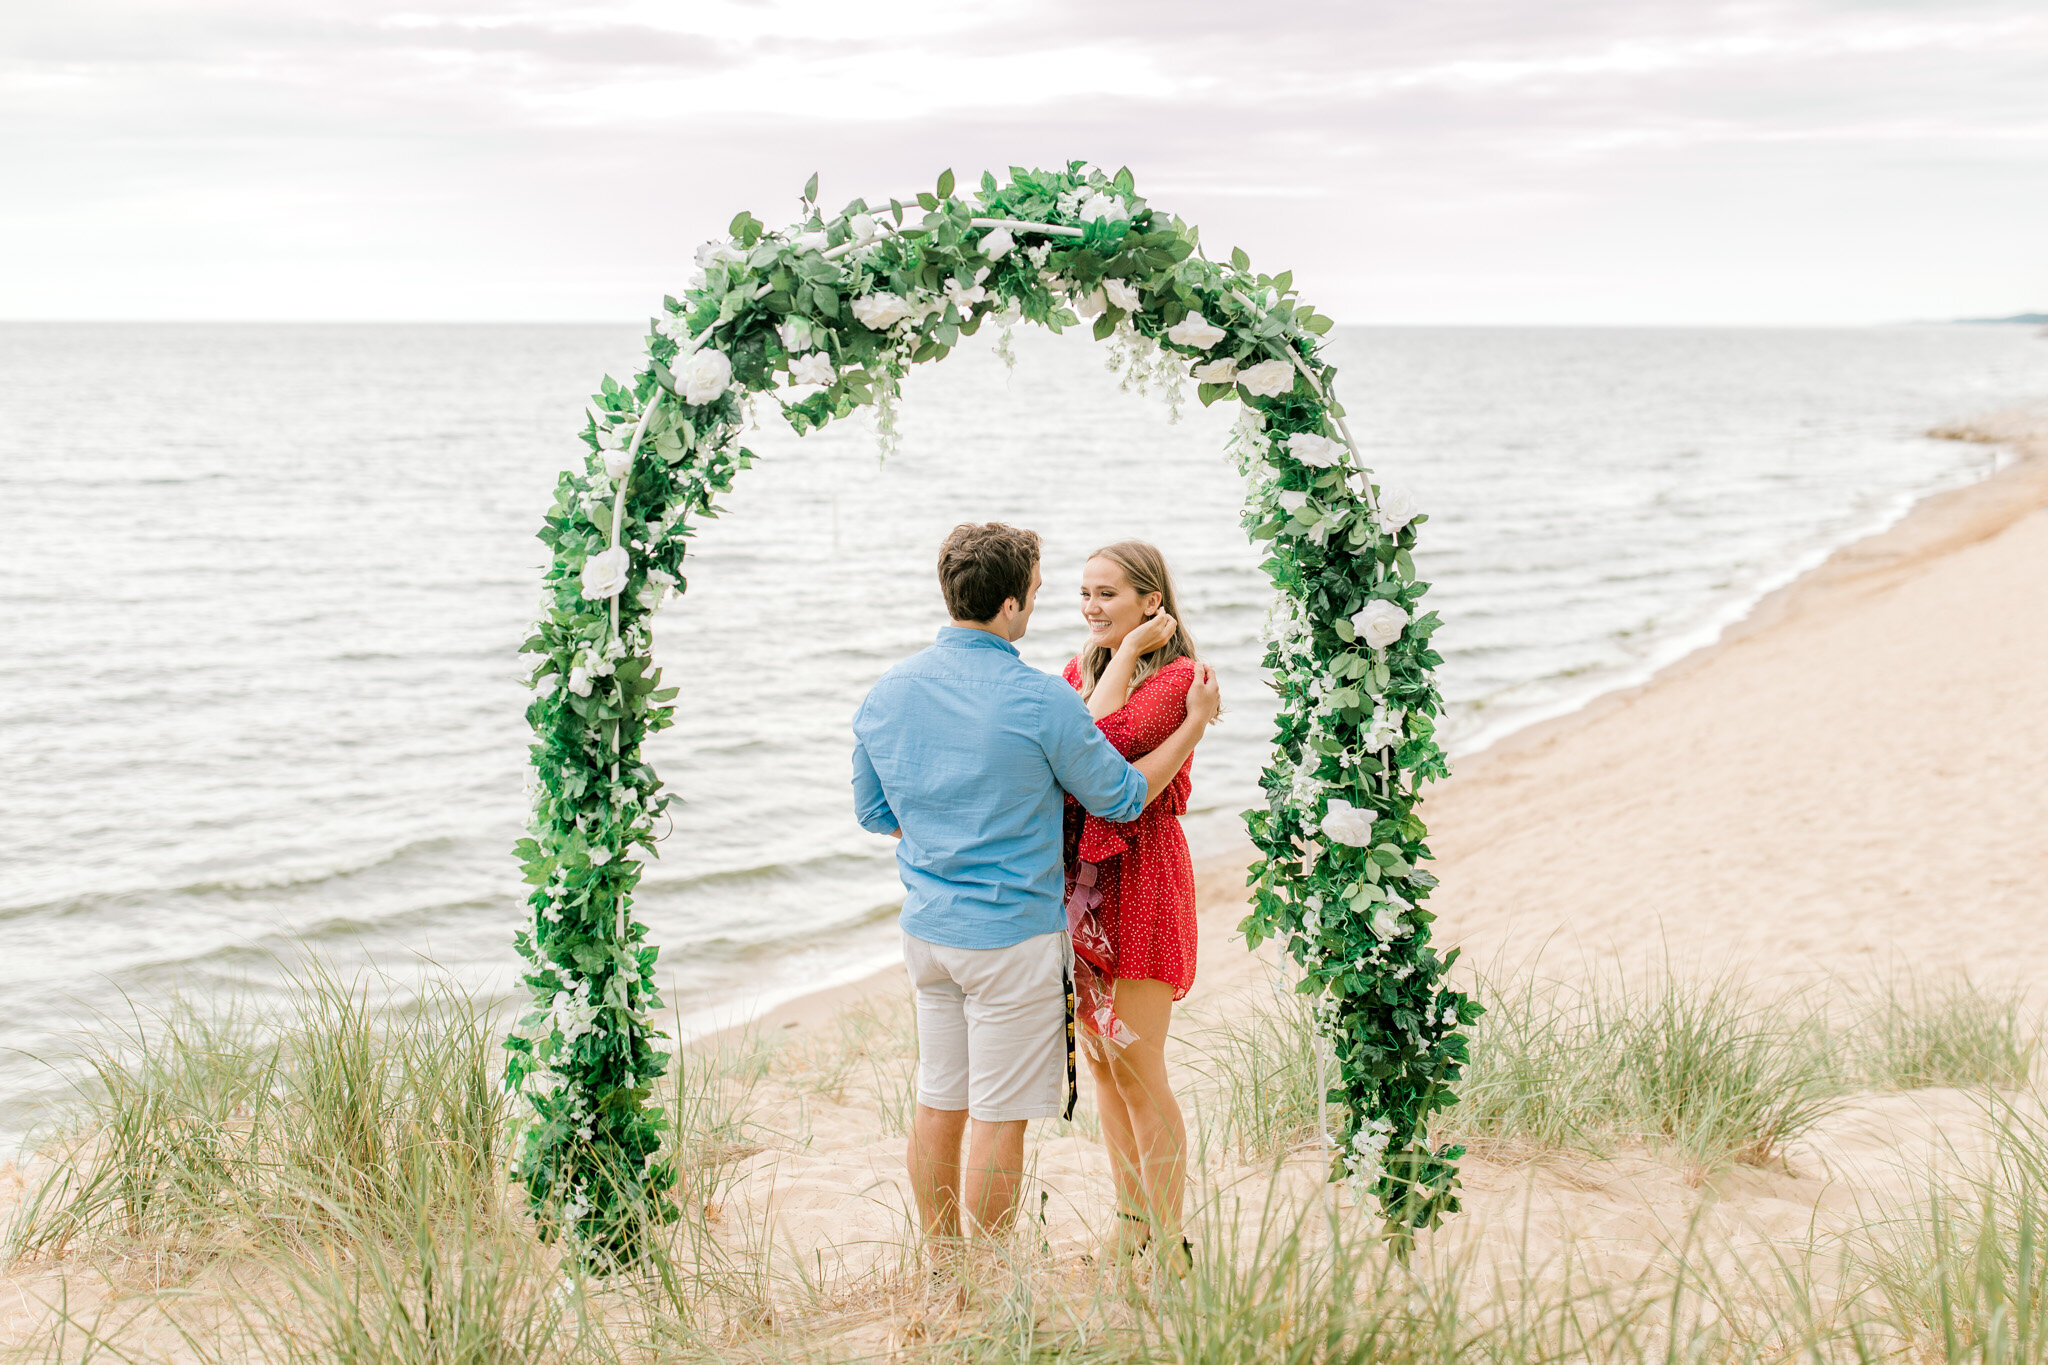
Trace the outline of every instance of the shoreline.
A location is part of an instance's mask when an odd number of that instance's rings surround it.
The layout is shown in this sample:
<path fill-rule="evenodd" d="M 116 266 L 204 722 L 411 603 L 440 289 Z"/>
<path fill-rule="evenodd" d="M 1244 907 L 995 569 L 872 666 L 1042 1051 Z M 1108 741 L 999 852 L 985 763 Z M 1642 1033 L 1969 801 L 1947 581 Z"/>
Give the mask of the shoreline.
<path fill-rule="evenodd" d="M 1929 437 L 2008 447 L 2013 456 L 1980 480 L 1920 496 L 1882 528 L 1841 544 L 1814 565 L 1758 599 L 1742 616 L 1720 628 L 1715 638 L 1658 667 L 1644 680 L 1598 693 L 1561 714 L 1531 721 L 1454 760 L 1454 776 L 1426 793 L 1423 810 L 1438 838 L 1444 831 L 1439 819 L 1449 799 L 1554 751 L 1577 734 L 1606 725 L 1652 694 L 1699 675 L 1746 643 L 1905 581 L 1921 568 L 1994 537 L 2048 505 L 2048 400 L 1928 432 Z M 906 989 L 900 962 L 843 983 L 790 997 L 737 1022 L 703 1031 L 682 1045 L 696 1047 L 758 1032 L 817 1027 L 846 1008 L 886 990 Z M 1204 941 L 1214 944 L 1218 932 L 1234 933 L 1249 842 L 1242 841 L 1195 858 Z M 1244 986 L 1260 956 L 1239 953 L 1224 962 L 1206 961 L 1197 988 L 1203 995 Z M 1439 939 L 1446 939 L 1444 916 L 1440 908 Z"/>

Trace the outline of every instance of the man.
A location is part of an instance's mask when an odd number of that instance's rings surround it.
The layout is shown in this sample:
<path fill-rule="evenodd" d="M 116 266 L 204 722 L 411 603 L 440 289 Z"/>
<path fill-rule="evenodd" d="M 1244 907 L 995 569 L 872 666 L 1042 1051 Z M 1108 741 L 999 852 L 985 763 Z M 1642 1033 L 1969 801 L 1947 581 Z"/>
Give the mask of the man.
<path fill-rule="evenodd" d="M 933 645 L 883 674 L 855 715 L 854 783 L 857 815 L 864 829 L 899 836 L 898 861 L 906 893 L 901 919 L 905 960 L 917 996 L 918 1096 L 906 1161 L 926 1237 L 951 1240 L 961 1234 L 961 1209 L 984 1231 L 1001 1232 L 1014 1216 L 1028 1120 L 1059 1115 L 1072 1104 L 1069 959 L 1061 863 L 1063 790 L 1105 820 L 1129 822 L 1167 788 L 1217 713 L 1220 698 L 1212 670 L 1198 663 L 1186 721 L 1172 737 L 1133 766 L 1104 739 L 1077 693 L 1063 681 L 1025 665 L 1013 643 L 1024 636 L 1041 581 L 1037 534 L 993 523 L 957 527 L 942 547 L 937 570 L 951 621 Z M 962 1135 L 969 1139 L 963 1180 Z"/>

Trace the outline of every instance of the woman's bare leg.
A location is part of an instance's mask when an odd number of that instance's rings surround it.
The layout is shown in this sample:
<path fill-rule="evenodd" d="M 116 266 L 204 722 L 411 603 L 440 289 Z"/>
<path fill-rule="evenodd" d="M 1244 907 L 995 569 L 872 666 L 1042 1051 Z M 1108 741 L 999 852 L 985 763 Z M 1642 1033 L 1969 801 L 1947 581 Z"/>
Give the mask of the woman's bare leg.
<path fill-rule="evenodd" d="M 1142 1180 L 1142 1159 L 1133 1130 L 1131 1117 L 1118 1086 L 1113 1063 L 1090 1052 L 1086 1053 L 1093 1078 L 1104 1143 L 1110 1155 L 1118 1214 L 1129 1212 L 1149 1218 L 1147 1199 Z M 1117 1228 L 1112 1229 L 1112 1244 L 1128 1253 L 1145 1241 L 1141 1231 L 1119 1216 Z"/>
<path fill-rule="evenodd" d="M 1148 1216 L 1160 1232 L 1177 1239 L 1182 1219 L 1186 1179 L 1186 1132 L 1182 1113 L 1170 1087 L 1164 1056 L 1173 1002 L 1172 986 L 1154 980 L 1118 980 L 1115 984 L 1115 1012 L 1138 1036 L 1137 1042 L 1116 1051 L 1110 1074 L 1125 1114 L 1140 1176 L 1134 1210 Z M 1110 1130 L 1105 1116 L 1105 1139 Z"/>

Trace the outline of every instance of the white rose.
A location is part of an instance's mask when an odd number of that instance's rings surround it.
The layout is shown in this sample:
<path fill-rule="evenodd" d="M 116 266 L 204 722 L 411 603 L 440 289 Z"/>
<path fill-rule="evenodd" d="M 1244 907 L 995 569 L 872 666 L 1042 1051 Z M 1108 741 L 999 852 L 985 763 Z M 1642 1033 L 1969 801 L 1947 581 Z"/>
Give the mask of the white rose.
<path fill-rule="evenodd" d="M 1195 366 L 1191 371 L 1192 377 L 1200 383 L 1215 384 L 1231 384 L 1237 381 L 1237 361 L 1233 358 L 1224 358 Z"/>
<path fill-rule="evenodd" d="M 812 344 L 809 325 L 803 319 L 793 319 L 777 325 L 776 332 L 784 348 L 791 353 L 795 354 L 811 348 Z"/>
<path fill-rule="evenodd" d="M 1127 221 L 1130 216 L 1129 209 L 1121 199 L 1111 194 L 1096 192 L 1081 201 L 1076 210 L 1076 216 L 1085 222 L 1098 220 L 1108 222 Z"/>
<path fill-rule="evenodd" d="M 829 242 L 828 234 L 821 230 L 802 233 L 794 239 L 794 244 L 799 251 L 809 251 L 821 253 L 826 250 Z"/>
<path fill-rule="evenodd" d="M 1372 648 L 1385 648 L 1398 640 L 1410 619 L 1408 613 L 1395 603 L 1381 598 L 1370 599 L 1351 619 L 1356 635 Z"/>
<path fill-rule="evenodd" d="M 1362 740 L 1363 747 L 1369 751 L 1378 751 L 1398 746 L 1404 737 L 1403 728 L 1404 713 L 1398 710 L 1390 713 L 1382 706 L 1376 708 Z"/>
<path fill-rule="evenodd" d="M 1389 941 L 1407 936 L 1413 929 L 1404 919 L 1404 912 L 1412 907 L 1397 896 L 1388 902 L 1377 905 L 1371 915 L 1368 925 L 1376 937 L 1383 941 Z"/>
<path fill-rule="evenodd" d="M 1000 259 L 1016 247 L 1016 240 L 1007 228 L 997 227 L 986 233 L 980 242 L 980 248 L 992 261 Z"/>
<path fill-rule="evenodd" d="M 1389 535 L 1395 535 L 1421 511 L 1412 494 L 1403 489 L 1382 486 L 1373 519 L 1382 532 Z"/>
<path fill-rule="evenodd" d="M 606 450 L 602 452 L 603 465 L 609 478 L 617 481 L 632 469 L 633 459 L 624 449 L 619 450 Z"/>
<path fill-rule="evenodd" d="M 544 698 L 553 694 L 561 684 L 561 676 L 557 673 L 548 673 L 534 683 L 534 690 L 538 696 Z"/>
<path fill-rule="evenodd" d="M 814 351 L 793 359 L 789 371 L 791 384 L 808 384 L 829 385 L 836 381 L 836 369 L 827 355 L 821 351 Z"/>
<path fill-rule="evenodd" d="M 901 297 L 891 292 L 882 291 L 854 300 L 850 306 L 857 319 L 870 329 L 879 331 L 884 330 L 912 316 L 915 310 Z"/>
<path fill-rule="evenodd" d="M 1207 350 L 1227 335 L 1227 331 L 1210 323 L 1198 312 L 1190 312 L 1179 322 L 1167 329 L 1167 338 L 1177 344 L 1189 346 L 1202 350 Z M 1213 363 L 1230 365 L 1234 371 L 1235 361 Z"/>
<path fill-rule="evenodd" d="M 680 395 L 690 406 L 701 406 L 715 400 L 729 388 L 732 378 L 731 362 L 724 352 L 707 347 L 692 354 L 676 376 L 682 384 Z"/>
<path fill-rule="evenodd" d="M 1281 490 L 1276 495 L 1276 502 L 1291 514 L 1298 514 L 1307 506 L 1309 499 L 1308 493 L 1300 490 Z"/>
<path fill-rule="evenodd" d="M 624 587 L 629 565 L 629 552 L 625 546 L 619 545 L 589 556 L 581 572 L 581 594 L 584 599 L 596 601 L 616 597 Z"/>
<path fill-rule="evenodd" d="M 865 244 L 876 240 L 880 234 L 879 224 L 872 215 L 865 213 L 857 213 L 850 218 L 849 225 L 852 240 L 858 243 Z"/>
<path fill-rule="evenodd" d="M 717 263 L 743 261 L 746 255 L 728 244 L 715 241 L 707 241 L 697 248 L 694 259 L 697 266 L 706 269 Z"/>
<path fill-rule="evenodd" d="M 1237 377 L 1239 383 L 1256 396 L 1274 397 L 1288 393 L 1294 387 L 1294 369 L 1289 362 L 1279 359 L 1271 359 L 1252 366 L 1240 372 Z"/>
<path fill-rule="evenodd" d="M 1317 468 L 1328 468 L 1343 461 L 1346 451 L 1345 447 L 1340 443 L 1318 434 L 1310 433 L 1295 433 L 1287 438 L 1285 443 L 1290 454 L 1302 464 Z"/>
<path fill-rule="evenodd" d="M 1103 287 L 1110 305 L 1128 312 L 1138 312 L 1141 306 L 1138 292 L 1122 280 L 1110 279 L 1105 281 Z"/>
<path fill-rule="evenodd" d="M 570 691 L 576 695 L 586 697 L 590 695 L 592 688 L 592 676 L 586 668 L 579 666 L 571 669 L 567 685 Z"/>
<path fill-rule="evenodd" d="M 1356 808 L 1348 801 L 1333 798 L 1327 803 L 1326 812 L 1320 826 L 1322 834 L 1334 842 L 1352 847 L 1368 847 L 1372 842 L 1372 812 Z"/>
<path fill-rule="evenodd" d="M 1103 313 L 1107 307 L 1104 290 L 1098 289 L 1083 298 L 1077 298 L 1074 302 L 1074 307 L 1078 316 L 1083 319 L 1093 318 Z"/>

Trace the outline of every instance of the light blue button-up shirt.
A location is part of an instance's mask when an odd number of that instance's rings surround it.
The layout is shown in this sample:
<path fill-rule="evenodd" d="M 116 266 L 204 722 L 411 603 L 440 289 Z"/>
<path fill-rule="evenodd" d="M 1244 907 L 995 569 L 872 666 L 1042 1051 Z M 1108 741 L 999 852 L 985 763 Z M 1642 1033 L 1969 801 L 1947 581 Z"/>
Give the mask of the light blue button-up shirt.
<path fill-rule="evenodd" d="M 930 943 L 973 949 L 1004 947 L 1065 928 L 1061 858 L 1063 792 L 1072 793 L 1091 813 L 1119 823 L 1136 819 L 1146 805 L 1147 781 L 1102 735 L 1077 692 L 1063 680 L 1026 665 L 1013 645 L 990 632 L 950 626 L 941 629 L 934 645 L 892 668 L 875 684 L 854 717 L 853 782 L 857 816 L 864 829 L 885 834 L 900 828 L 899 867 L 906 893 L 901 919 L 903 930 Z"/>

